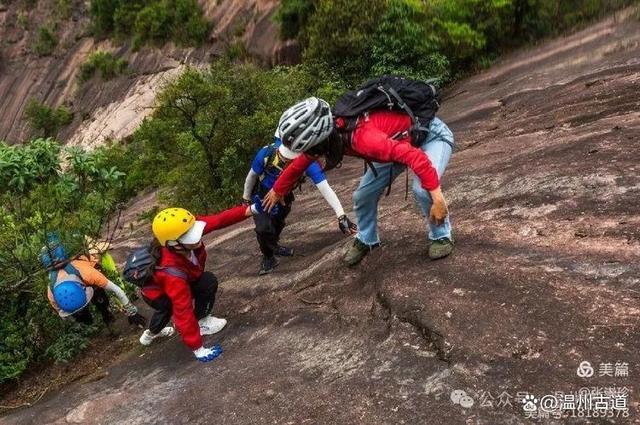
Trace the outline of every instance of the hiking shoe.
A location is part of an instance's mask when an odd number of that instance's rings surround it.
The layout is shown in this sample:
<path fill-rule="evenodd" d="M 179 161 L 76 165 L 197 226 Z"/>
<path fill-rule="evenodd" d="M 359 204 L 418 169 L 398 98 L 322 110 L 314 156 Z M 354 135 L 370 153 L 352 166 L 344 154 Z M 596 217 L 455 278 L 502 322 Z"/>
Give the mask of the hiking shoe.
<path fill-rule="evenodd" d="M 294 255 L 294 251 L 293 248 L 291 248 L 283 246 L 278 246 L 278 247 L 275 253 L 276 256 L 285 257 L 290 257 Z"/>
<path fill-rule="evenodd" d="M 435 260 L 445 258 L 453 252 L 454 244 L 452 240 L 448 238 L 442 238 L 437 240 L 432 240 L 428 250 L 428 255 L 431 260 Z"/>
<path fill-rule="evenodd" d="M 344 255 L 343 260 L 348 266 L 352 266 L 356 265 L 372 250 L 378 246 L 378 244 L 370 246 L 363 243 L 359 239 L 355 238 L 354 242 Z"/>
<path fill-rule="evenodd" d="M 170 336 L 174 334 L 174 327 L 169 326 L 162 329 L 158 334 L 153 334 L 149 329 L 145 330 L 139 340 L 142 345 L 147 346 L 151 344 L 153 340 L 159 337 L 166 337 Z"/>
<path fill-rule="evenodd" d="M 279 263 L 276 257 L 274 256 L 272 257 L 263 257 L 263 258 L 260 271 L 259 270 L 259 275 L 264 275 L 272 272 Z"/>
<path fill-rule="evenodd" d="M 199 320 L 200 331 L 201 335 L 211 335 L 216 333 L 220 331 L 225 327 L 227 323 L 226 319 L 222 318 L 217 318 L 213 316 L 209 315 L 204 318 Z"/>

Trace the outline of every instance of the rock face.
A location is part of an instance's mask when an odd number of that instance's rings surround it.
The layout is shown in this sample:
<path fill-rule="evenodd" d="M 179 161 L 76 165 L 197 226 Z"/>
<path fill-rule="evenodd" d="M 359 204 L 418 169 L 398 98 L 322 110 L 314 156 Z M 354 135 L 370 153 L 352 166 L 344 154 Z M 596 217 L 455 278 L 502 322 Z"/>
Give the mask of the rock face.
<path fill-rule="evenodd" d="M 10 2 L 0 10 L 0 97 L 2 104 L 0 111 L 0 139 L 12 143 L 21 142 L 32 134 L 23 116 L 24 108 L 30 98 L 34 98 L 50 106 L 67 105 L 74 113 L 74 122 L 58 135 L 63 141 L 81 145 L 101 144 L 106 138 L 117 139 L 128 136 L 151 110 L 155 94 L 163 82 L 175 75 L 184 64 L 203 66 L 219 55 L 232 43 L 242 43 L 249 54 L 266 64 L 297 62 L 299 53 L 294 43 L 280 41 L 277 27 L 272 18 L 278 4 L 275 0 L 254 0 L 200 1 L 206 16 L 213 23 L 209 41 L 197 49 L 188 49 L 167 45 L 160 49 L 146 47 L 135 53 L 125 45 L 119 46 L 106 42 L 98 42 L 89 36 L 87 4 L 78 0 L 74 0 L 71 15 L 63 20 L 56 16 L 56 0 L 39 0 L 37 9 L 27 10 L 21 1 Z M 106 82 L 96 78 L 83 84 L 79 83 L 77 77 L 80 65 L 97 49 L 110 51 L 129 60 L 129 74 Z M 39 57 L 31 51 L 39 26 L 56 21 L 59 41 L 51 56 Z"/>
<path fill-rule="evenodd" d="M 229 318 L 229 325 L 220 335 L 207 338 L 207 344 L 220 341 L 226 352 L 211 364 L 199 365 L 176 337 L 113 364 L 106 378 L 46 396 L 40 403 L 3 418 L 5 423 L 220 423 L 224 424 L 289 423 L 368 424 L 372 423 L 497 424 L 531 423 L 516 396 L 577 392 L 583 387 L 627 387 L 630 418 L 610 419 L 616 423 L 638 422 L 638 344 L 640 276 L 640 204 L 639 149 L 640 21 L 623 12 L 584 31 L 508 57 L 494 67 L 451 88 L 441 114 L 455 132 L 458 148 L 443 182 L 455 223 L 456 253 L 436 263 L 426 260 L 425 224 L 411 201 L 404 201 L 402 176 L 389 197 L 381 199 L 379 223 L 385 245 L 368 256 L 360 266 L 349 270 L 340 264 L 341 253 L 350 242 L 338 234 L 334 217 L 319 195 L 309 188 L 297 201 L 282 242 L 294 246 L 300 255 L 284 260 L 274 274 L 257 278 L 259 255 L 251 222 L 245 222 L 206 240 L 210 251 L 209 266 L 222 281 L 214 314 Z M 348 203 L 363 167 L 355 159 L 328 176 L 342 200 Z M 629 376 L 600 376 L 599 364 L 628 365 Z M 593 377 L 579 377 L 576 370 L 584 360 L 596 367 Z M 585 423 L 591 420 L 549 419 L 541 423 Z M 124 230 L 119 243 L 135 243 L 129 236 Z"/>

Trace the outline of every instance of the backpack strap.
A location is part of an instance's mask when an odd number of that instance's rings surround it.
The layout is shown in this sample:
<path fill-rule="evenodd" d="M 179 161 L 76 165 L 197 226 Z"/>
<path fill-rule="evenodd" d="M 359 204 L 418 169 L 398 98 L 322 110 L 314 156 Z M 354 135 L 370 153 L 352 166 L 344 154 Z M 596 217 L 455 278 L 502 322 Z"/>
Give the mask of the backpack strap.
<path fill-rule="evenodd" d="M 410 116 L 411 120 L 414 124 L 418 122 L 413 112 L 400 96 L 394 88 L 389 86 L 383 87 L 385 91 L 387 91 L 396 100 L 396 104 Z"/>
<path fill-rule="evenodd" d="M 176 267 L 162 267 L 156 266 L 156 270 L 165 272 L 170 275 L 181 279 L 188 280 L 188 276 L 187 273 Z"/>
<path fill-rule="evenodd" d="M 64 266 L 53 270 L 50 270 L 48 275 L 49 277 L 49 286 L 52 291 L 58 279 L 58 275 L 60 270 L 64 270 L 67 274 L 74 276 L 78 278 L 78 280 L 82 282 L 82 277 L 80 273 L 75 266 L 72 265 L 71 262 L 67 262 Z"/>
<path fill-rule="evenodd" d="M 368 167 L 369 168 L 377 179 L 378 176 L 379 175 L 377 170 L 373 164 L 372 161 L 365 159 L 364 160 L 364 170 L 363 174 L 366 173 Z"/>
<path fill-rule="evenodd" d="M 421 143 L 422 139 L 426 140 L 430 130 L 428 126 L 425 127 L 415 116 L 415 115 L 409 106 L 404 101 L 393 87 L 387 86 L 385 88 L 389 93 L 395 99 L 397 104 L 403 111 L 409 115 L 412 125 L 410 132 L 412 137 L 411 144 L 418 147 Z M 435 97 L 435 89 L 433 85 L 429 85 Z"/>

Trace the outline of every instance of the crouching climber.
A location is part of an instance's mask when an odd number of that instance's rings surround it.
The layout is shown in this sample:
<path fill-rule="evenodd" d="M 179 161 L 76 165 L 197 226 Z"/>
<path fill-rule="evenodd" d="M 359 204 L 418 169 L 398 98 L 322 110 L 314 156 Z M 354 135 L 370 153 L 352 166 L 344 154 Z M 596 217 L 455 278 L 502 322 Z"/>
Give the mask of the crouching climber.
<path fill-rule="evenodd" d="M 285 226 L 285 221 L 291 210 L 292 203 L 295 199 L 293 192 L 288 193 L 282 204 L 278 204 L 269 214 L 262 209 L 263 197 L 268 193 L 279 176 L 289 163 L 301 154 L 293 152 L 282 144 L 277 131 L 274 142 L 260 149 L 256 155 L 245 181 L 244 187 L 243 200 L 246 205 L 254 203 L 254 212 L 255 230 L 259 246 L 263 255 L 259 275 L 270 273 L 278 264 L 277 257 L 288 257 L 293 255 L 294 250 L 279 244 L 280 236 Z M 324 198 L 334 211 L 336 215 L 339 229 L 346 234 L 356 234 L 357 226 L 351 222 L 345 213 L 341 203 L 334 191 L 328 183 L 325 175 L 319 163 L 314 161 L 305 170 L 306 176 L 310 178 Z M 298 180 L 297 186 L 301 186 L 303 177 Z"/>
<path fill-rule="evenodd" d="M 146 326 L 146 319 L 138 313 L 136 306 L 131 303 L 124 291 L 95 268 L 98 264 L 98 258 L 92 254 L 80 256 L 70 259 L 57 234 L 52 234 L 47 236 L 47 243 L 40 255 L 41 263 L 49 273 L 49 284 L 47 288 L 47 293 L 50 303 L 59 316 L 63 318 L 71 317 L 80 323 L 91 325 L 95 322 L 89 305 L 93 304 L 100 315 L 104 323 L 110 325 L 115 319 L 110 310 L 108 292 L 114 294 L 122 306 L 123 310 L 127 316 L 130 324 L 142 327 Z"/>
<path fill-rule="evenodd" d="M 164 336 L 169 332 L 166 327 L 172 317 L 184 343 L 193 351 L 196 358 L 203 362 L 211 361 L 220 355 L 223 349 L 217 344 L 209 348 L 203 347 L 202 336 L 214 334 L 222 330 L 227 323 L 225 319 L 215 317 L 211 314 L 218 286 L 218 281 L 214 274 L 205 270 L 207 255 L 206 249 L 201 239 L 203 235 L 239 222 L 251 215 L 251 206 L 238 206 L 214 215 L 196 217 L 183 208 L 172 208 L 166 209 L 157 214 L 153 221 L 152 228 L 155 239 L 152 250 L 152 255 L 155 259 L 152 275 L 141 291 L 143 299 L 155 310 L 148 329 L 141 335 L 140 342 L 144 345 L 148 345 L 157 337 Z"/>

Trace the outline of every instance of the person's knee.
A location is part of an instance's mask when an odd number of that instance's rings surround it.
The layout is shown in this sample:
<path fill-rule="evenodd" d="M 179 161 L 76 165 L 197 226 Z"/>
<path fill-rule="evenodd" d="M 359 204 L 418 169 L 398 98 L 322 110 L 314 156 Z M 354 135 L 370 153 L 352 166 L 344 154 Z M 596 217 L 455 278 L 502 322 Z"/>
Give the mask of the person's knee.
<path fill-rule="evenodd" d="M 430 204 L 432 201 L 431 202 L 431 197 L 428 191 L 423 188 L 419 182 L 414 181 L 412 186 L 412 190 L 415 197 L 419 202 L 426 204 Z"/>
<path fill-rule="evenodd" d="M 361 204 L 363 196 L 362 193 L 363 192 L 359 189 L 355 190 L 352 195 L 352 200 L 354 207 L 356 207 L 360 204 Z"/>
<path fill-rule="evenodd" d="M 217 291 L 219 282 L 216 276 L 211 272 L 207 271 L 203 273 L 203 274 L 200 280 L 202 286 L 205 291 L 211 293 L 215 294 Z"/>
<path fill-rule="evenodd" d="M 358 209 L 363 207 L 367 207 L 375 203 L 376 199 L 372 192 L 369 190 L 359 188 L 354 192 L 352 197 L 354 209 Z"/>
<path fill-rule="evenodd" d="M 261 237 L 269 236 L 271 234 L 275 233 L 275 227 L 271 219 L 268 220 L 260 220 L 260 221 L 256 223 L 255 231 L 258 236 Z"/>

